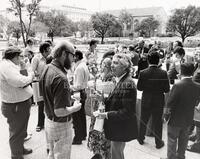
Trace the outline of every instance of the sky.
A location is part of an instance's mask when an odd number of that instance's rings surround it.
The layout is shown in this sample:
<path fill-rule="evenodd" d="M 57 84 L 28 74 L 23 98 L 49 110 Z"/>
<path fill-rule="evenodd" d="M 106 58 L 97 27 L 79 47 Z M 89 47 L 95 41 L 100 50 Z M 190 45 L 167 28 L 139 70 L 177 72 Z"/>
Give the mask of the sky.
<path fill-rule="evenodd" d="M 176 8 L 181 8 L 190 5 L 200 6 L 200 0 L 42 0 L 41 4 L 42 3 L 44 5 L 51 5 L 49 6 L 56 5 L 67 5 L 85 8 L 90 11 L 101 11 L 105 10 L 122 9 L 140 8 L 151 7 L 163 7 L 168 14 L 170 14 L 170 11 Z M 4 9 L 8 7 L 10 4 L 9 0 L 1 0 L 1 2 L 0 9 Z M 30 0 L 26 0 L 24 1 L 28 1 Z"/>

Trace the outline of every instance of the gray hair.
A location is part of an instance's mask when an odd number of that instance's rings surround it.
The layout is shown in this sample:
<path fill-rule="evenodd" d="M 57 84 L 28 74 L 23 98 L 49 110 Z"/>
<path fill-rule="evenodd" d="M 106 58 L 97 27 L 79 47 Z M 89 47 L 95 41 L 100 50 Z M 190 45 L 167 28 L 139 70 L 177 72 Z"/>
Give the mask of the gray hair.
<path fill-rule="evenodd" d="M 116 54 L 112 57 L 114 58 L 112 59 L 117 58 L 119 62 L 122 66 L 126 68 L 127 72 L 131 73 L 130 72 L 132 71 L 132 67 L 133 65 L 131 59 L 128 55 L 123 53 L 118 53 L 120 54 Z"/>
<path fill-rule="evenodd" d="M 59 43 L 53 48 L 52 53 L 54 58 L 58 58 L 61 57 L 63 51 L 67 51 L 66 52 L 74 54 L 75 50 L 74 51 L 74 46 L 69 42 L 65 41 L 63 41 Z"/>

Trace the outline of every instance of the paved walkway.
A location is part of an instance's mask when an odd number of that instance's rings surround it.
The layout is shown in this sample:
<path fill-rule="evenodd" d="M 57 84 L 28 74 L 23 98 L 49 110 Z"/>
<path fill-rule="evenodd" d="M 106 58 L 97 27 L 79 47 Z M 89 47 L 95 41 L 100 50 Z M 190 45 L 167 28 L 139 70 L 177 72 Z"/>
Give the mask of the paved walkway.
<path fill-rule="evenodd" d="M 137 141 L 132 141 L 128 143 L 125 149 L 125 158 L 128 159 L 158 159 L 161 157 L 166 157 L 166 146 L 159 150 L 155 149 L 154 138 L 148 137 L 146 137 L 145 143 L 143 146 L 139 145 Z M 47 158 L 46 151 L 44 131 L 38 132 L 34 131 L 37 123 L 37 107 L 33 106 L 31 110 L 31 116 L 29 122 L 28 132 L 32 134 L 32 138 L 28 141 L 25 144 L 26 147 L 31 148 L 33 149 L 33 153 L 29 155 L 25 156 L 25 159 L 45 159 Z M 0 144 L 1 142 L 0 151 L 0 159 L 10 159 L 10 151 L 8 143 L 8 127 L 6 121 L 6 120 L 2 115 L 0 112 Z M 87 143 L 85 140 L 82 145 L 80 145 L 72 146 L 72 152 L 71 159 L 89 159 L 91 158 L 93 154 L 87 148 Z M 200 158 L 200 154 L 188 152 L 186 152 L 186 159 L 198 159 Z M 164 140 L 166 144 L 166 125 L 164 125 L 163 136 L 164 134 Z M 87 117 L 87 124 L 89 125 L 90 121 L 90 117 Z"/>

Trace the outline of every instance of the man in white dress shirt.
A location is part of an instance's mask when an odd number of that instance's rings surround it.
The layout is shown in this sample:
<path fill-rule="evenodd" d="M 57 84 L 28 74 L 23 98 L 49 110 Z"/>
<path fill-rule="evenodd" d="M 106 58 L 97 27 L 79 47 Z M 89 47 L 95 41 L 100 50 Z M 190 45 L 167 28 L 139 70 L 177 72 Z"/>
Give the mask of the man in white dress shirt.
<path fill-rule="evenodd" d="M 74 83 L 72 87 L 72 90 L 75 92 L 80 92 L 80 101 L 82 105 L 80 110 L 79 111 L 74 113 L 73 116 L 73 122 L 74 126 L 75 136 L 73 140 L 73 144 L 82 144 L 82 140 L 85 140 L 87 135 L 86 122 L 85 108 L 83 107 L 85 106 L 86 94 L 85 89 L 86 89 L 89 78 L 89 72 L 88 68 L 86 64 L 82 59 L 83 59 L 83 54 L 81 51 L 77 50 L 76 49 L 75 56 L 75 62 L 76 62 L 75 66 L 74 79 Z"/>
<path fill-rule="evenodd" d="M 35 74 L 31 73 L 27 76 L 20 74 L 20 69 L 19 65 L 22 58 L 20 57 L 21 51 L 19 48 L 12 46 L 5 50 L 4 58 L 0 64 L 0 90 L 2 103 L 1 107 L 3 115 L 7 118 L 7 122 L 9 126 L 9 141 L 11 152 L 11 159 L 23 159 L 23 155 L 32 153 L 32 150 L 24 148 L 24 139 L 26 136 L 28 122 L 30 114 L 31 101 L 30 99 L 32 96 L 32 90 L 30 84 L 32 81 Z"/>

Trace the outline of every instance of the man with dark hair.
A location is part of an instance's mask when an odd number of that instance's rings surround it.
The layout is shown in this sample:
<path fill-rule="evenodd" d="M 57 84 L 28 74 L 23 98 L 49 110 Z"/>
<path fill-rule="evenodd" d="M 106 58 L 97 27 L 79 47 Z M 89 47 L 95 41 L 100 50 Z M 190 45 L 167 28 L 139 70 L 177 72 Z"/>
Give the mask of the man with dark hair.
<path fill-rule="evenodd" d="M 32 153 L 32 150 L 24 148 L 24 139 L 27 135 L 27 127 L 30 114 L 32 91 L 30 84 L 32 81 L 35 73 L 31 73 L 26 76 L 20 74 L 20 69 L 19 65 L 22 59 L 21 56 L 22 51 L 18 48 L 13 46 L 5 50 L 4 58 L 0 65 L 0 91 L 2 104 L 1 107 L 2 113 L 7 119 L 9 127 L 9 143 L 11 151 L 11 159 L 23 159 L 23 155 Z"/>
<path fill-rule="evenodd" d="M 77 50 L 75 52 L 75 66 L 73 86 L 70 88 L 75 92 L 79 92 L 80 94 L 80 101 L 82 105 L 81 109 L 73 114 L 73 119 L 74 129 L 75 135 L 73 140 L 73 144 L 82 144 L 82 140 L 85 140 L 87 135 L 86 122 L 85 108 L 86 94 L 85 89 L 87 88 L 87 84 L 89 79 L 89 72 L 88 68 L 86 64 L 82 59 L 83 59 L 83 54 L 81 51 Z"/>
<path fill-rule="evenodd" d="M 97 53 L 95 49 L 96 49 L 98 41 L 93 39 L 92 39 L 89 44 L 89 48 L 85 55 L 86 59 L 88 64 L 92 63 L 94 59 L 96 62 L 97 58 Z"/>
<path fill-rule="evenodd" d="M 189 130 L 191 125 L 193 121 L 194 111 L 194 107 L 199 103 L 200 95 L 200 87 L 197 83 L 193 82 L 192 77 L 194 70 L 194 65 L 190 63 L 182 63 L 180 66 L 180 76 L 181 80 L 173 85 L 168 98 L 165 111 L 164 114 L 165 120 L 168 121 L 168 142 L 167 155 L 168 159 L 174 159 L 176 158 L 181 159 L 185 159 L 185 151 L 187 147 L 188 142 Z"/>
<path fill-rule="evenodd" d="M 46 117 L 45 124 L 45 128 L 46 136 L 50 145 L 49 146 L 49 151 L 48 158 L 55 159 L 59 159 L 63 158 L 70 159 L 71 152 L 72 136 L 72 119 L 71 115 L 75 112 L 80 110 L 81 105 L 78 101 L 74 102 L 73 106 L 71 106 L 71 94 L 69 84 L 68 82 L 66 69 L 70 69 L 72 62 L 74 58 L 74 48 L 72 44 L 68 42 L 61 42 L 54 47 L 53 52 L 52 50 L 54 59 L 44 70 L 40 79 L 40 85 L 44 100 L 45 109 Z"/>
<path fill-rule="evenodd" d="M 33 57 L 31 65 L 32 67 L 32 71 L 34 71 L 35 75 L 35 81 L 39 81 L 40 78 L 43 71 L 45 67 L 47 62 L 47 58 L 49 55 L 51 51 L 51 45 L 49 43 L 45 42 L 39 46 L 39 51 L 41 52 Z M 41 131 L 44 127 L 44 121 L 45 117 L 44 112 L 44 104 L 43 97 L 41 96 L 34 102 L 37 102 L 38 106 L 38 123 L 36 129 L 37 132 Z"/>
<path fill-rule="evenodd" d="M 170 88 L 169 81 L 167 74 L 167 72 L 158 68 L 159 58 L 159 53 L 153 51 L 148 54 L 147 59 L 148 59 L 149 67 L 145 69 L 140 72 L 137 85 L 137 89 L 140 91 L 143 91 L 142 95 L 141 108 L 141 112 L 140 125 L 138 141 L 142 146 L 144 143 L 146 128 L 146 126 L 151 115 L 152 117 L 152 123 L 154 126 L 153 134 L 154 132 L 156 148 L 159 149 L 163 147 L 164 143 L 162 139 L 162 121 L 163 109 L 165 101 L 164 100 L 165 98 L 164 93 L 165 93 L 169 92 Z"/>
<path fill-rule="evenodd" d="M 168 72 L 168 75 L 170 79 L 170 83 L 173 84 L 174 84 L 174 80 L 179 78 L 176 76 L 179 74 L 180 68 L 180 64 L 185 62 L 184 55 L 185 57 L 185 50 L 181 47 L 177 46 L 174 50 L 174 53 L 176 57 L 174 58 L 176 58 L 171 65 Z"/>
<path fill-rule="evenodd" d="M 138 44 L 138 45 L 135 49 L 135 50 L 138 54 L 139 55 L 138 68 L 136 76 L 137 78 L 139 75 L 140 71 L 148 67 L 147 57 L 149 49 L 148 48 L 143 45 L 145 45 L 145 41 L 143 40 L 141 40 Z"/>

